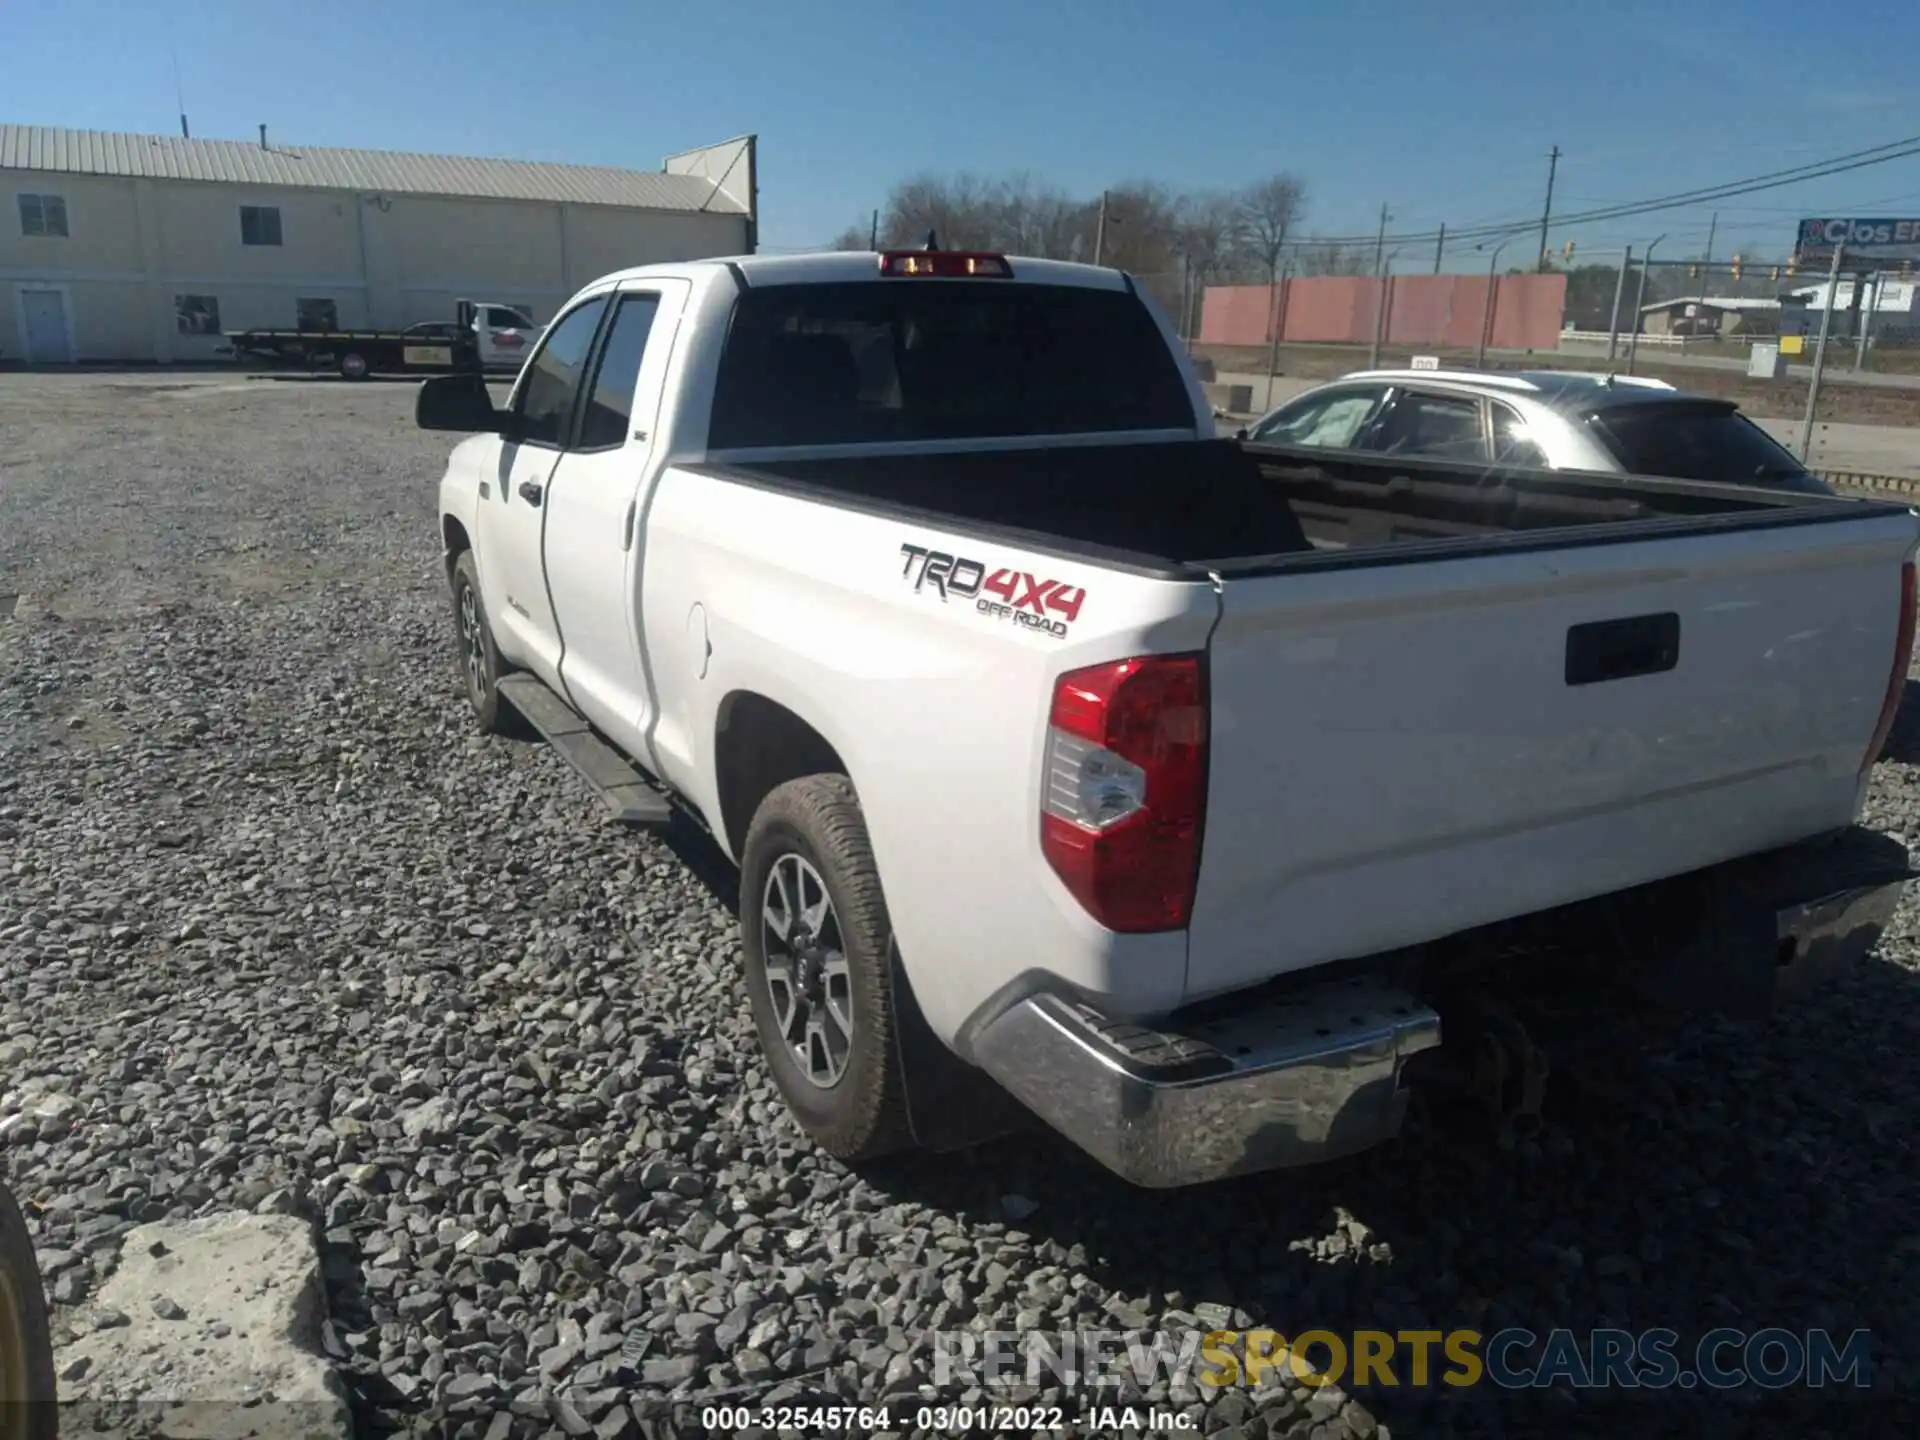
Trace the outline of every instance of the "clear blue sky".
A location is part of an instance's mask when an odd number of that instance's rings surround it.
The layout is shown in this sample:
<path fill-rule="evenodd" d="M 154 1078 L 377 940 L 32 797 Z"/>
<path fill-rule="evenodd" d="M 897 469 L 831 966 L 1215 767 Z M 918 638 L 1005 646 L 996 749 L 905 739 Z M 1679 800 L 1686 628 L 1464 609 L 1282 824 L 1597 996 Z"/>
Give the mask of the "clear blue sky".
<path fill-rule="evenodd" d="M 1383 200 L 1407 232 L 1539 213 L 1549 145 L 1563 149 L 1554 208 L 1563 212 L 1757 174 L 1920 133 L 1915 0 L 1855 0 L 1824 21 L 1805 0 L 1613 0 L 1603 3 L 1217 0 L 1197 7 L 1142 0 L 675 0 L 459 0 L 0 0 L 0 121 L 164 133 L 177 131 L 174 53 L 195 137 L 252 138 L 260 121 L 287 142 L 655 167 L 666 153 L 750 131 L 761 135 L 763 242 L 770 248 L 820 245 L 883 201 L 890 183 L 919 170 L 1025 171 L 1083 194 L 1135 177 L 1184 188 L 1227 187 L 1284 167 L 1309 185 L 1309 230 L 1370 233 Z M 1796 214 L 1920 214 L 1920 158 L 1721 204 L 1717 250 L 1788 247 Z M 1706 239 L 1707 208 L 1555 233 L 1591 255 L 1668 230 L 1666 254 L 1696 252 Z"/>

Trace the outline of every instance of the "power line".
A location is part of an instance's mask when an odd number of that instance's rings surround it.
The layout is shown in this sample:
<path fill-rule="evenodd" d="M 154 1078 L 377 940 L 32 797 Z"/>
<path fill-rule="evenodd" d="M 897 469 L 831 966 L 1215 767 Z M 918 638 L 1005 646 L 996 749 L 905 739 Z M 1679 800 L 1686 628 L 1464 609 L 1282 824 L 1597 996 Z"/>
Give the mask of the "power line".
<path fill-rule="evenodd" d="M 1558 222 L 1562 228 L 1692 206 L 1781 187 L 1920 155 L 1920 135 L 1815 162 L 1707 187 L 1561 216 Z M 1540 222 L 1535 218 L 1508 221 L 1449 231 L 1450 240 L 1494 239 L 1531 228 Z M 1314 237 L 1311 242 L 1323 245 L 1364 243 L 1376 237 L 1369 235 Z M 1431 242 L 1437 237 L 1434 231 L 1385 237 L 1395 243 Z"/>

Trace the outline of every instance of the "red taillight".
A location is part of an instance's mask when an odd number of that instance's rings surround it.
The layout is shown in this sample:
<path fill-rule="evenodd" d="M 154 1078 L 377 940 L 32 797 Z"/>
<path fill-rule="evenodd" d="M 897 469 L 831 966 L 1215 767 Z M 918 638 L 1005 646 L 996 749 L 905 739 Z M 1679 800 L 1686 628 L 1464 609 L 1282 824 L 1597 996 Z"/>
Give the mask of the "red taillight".
<path fill-rule="evenodd" d="M 925 276 L 949 278 L 1012 278 L 1011 266 L 1003 255 L 980 252 L 889 252 L 881 255 L 879 265 L 882 276 Z"/>
<path fill-rule="evenodd" d="M 496 331 L 491 334 L 492 341 L 495 345 L 502 348 L 518 348 L 523 342 L 522 337 L 515 331 Z"/>
<path fill-rule="evenodd" d="M 1863 774 L 1877 761 L 1890 735 L 1903 697 L 1915 635 L 1916 573 L 1914 562 L 1902 565 L 1900 609 L 1891 671 L 1880 717 L 1861 767 Z"/>
<path fill-rule="evenodd" d="M 1041 826 L 1041 850 L 1055 873 L 1095 920 L 1110 930 L 1137 933 L 1185 928 L 1191 916 L 1204 818 L 1209 717 L 1200 655 L 1137 658 L 1070 672 L 1057 680 L 1051 708 Z"/>

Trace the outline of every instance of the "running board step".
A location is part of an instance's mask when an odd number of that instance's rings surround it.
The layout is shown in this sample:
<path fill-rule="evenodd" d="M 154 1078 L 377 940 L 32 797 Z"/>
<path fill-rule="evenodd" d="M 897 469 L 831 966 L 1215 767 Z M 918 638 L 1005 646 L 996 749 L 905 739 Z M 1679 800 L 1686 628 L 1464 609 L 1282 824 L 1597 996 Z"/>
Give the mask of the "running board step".
<path fill-rule="evenodd" d="M 588 722 L 538 678 L 525 673 L 514 673 L 498 680 L 496 689 L 573 767 L 608 807 L 618 822 L 639 827 L 664 827 L 672 820 L 672 808 L 665 795 L 623 756 L 593 732 Z"/>

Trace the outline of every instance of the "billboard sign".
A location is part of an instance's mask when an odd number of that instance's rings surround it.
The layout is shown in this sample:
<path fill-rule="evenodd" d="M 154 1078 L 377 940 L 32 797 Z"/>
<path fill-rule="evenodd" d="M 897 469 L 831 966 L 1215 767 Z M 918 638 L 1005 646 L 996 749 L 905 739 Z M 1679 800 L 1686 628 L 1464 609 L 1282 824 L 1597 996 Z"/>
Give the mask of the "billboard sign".
<path fill-rule="evenodd" d="M 1812 218 L 1799 221 L 1795 257 L 1800 263 L 1817 262 L 1830 263 L 1835 246 L 1844 243 L 1843 265 L 1859 260 L 1862 268 L 1901 262 L 1920 261 L 1920 218 Z"/>

